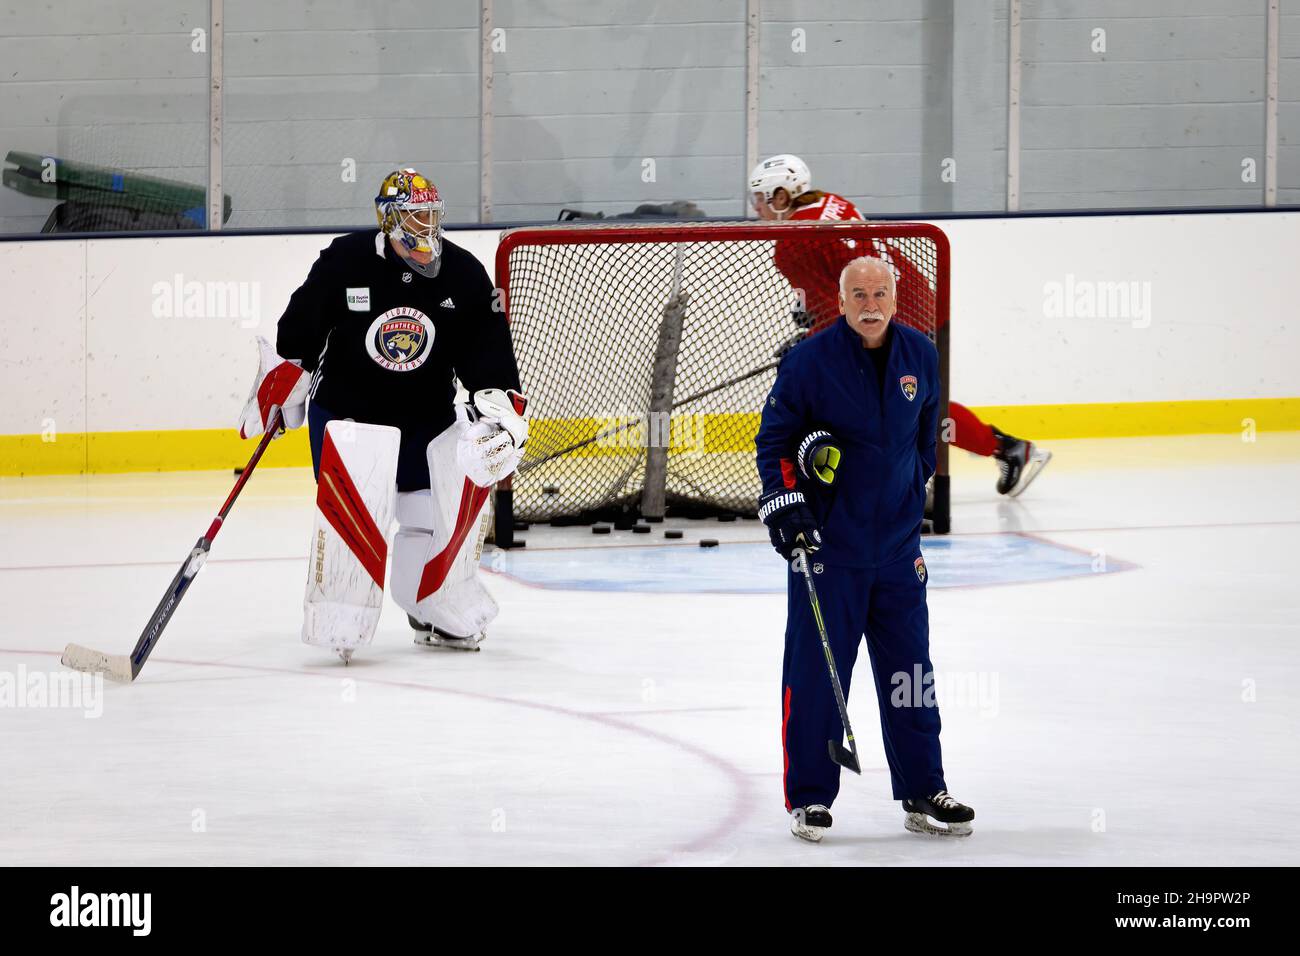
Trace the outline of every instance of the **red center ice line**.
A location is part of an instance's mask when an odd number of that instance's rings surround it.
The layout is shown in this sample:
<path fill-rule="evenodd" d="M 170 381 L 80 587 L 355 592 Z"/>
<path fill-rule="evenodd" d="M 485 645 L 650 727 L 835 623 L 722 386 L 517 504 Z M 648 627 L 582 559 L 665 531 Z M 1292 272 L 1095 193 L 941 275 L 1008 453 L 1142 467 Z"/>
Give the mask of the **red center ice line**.
<path fill-rule="evenodd" d="M 693 756 L 718 770 L 732 785 L 733 795 L 730 805 L 721 819 L 706 831 L 661 853 L 643 860 L 639 865 L 650 866 L 670 862 L 674 853 L 704 851 L 731 835 L 755 809 L 756 801 L 749 775 L 724 757 L 689 741 L 598 712 L 583 712 L 558 705 L 484 693 L 381 678 L 364 677 L 349 673 L 348 679 L 361 683 L 447 695 L 480 701 L 520 707 L 593 723 L 649 739 Z M 338 669 L 311 671 L 213 661 L 153 658 L 153 662 L 198 667 L 211 667 L 295 677 L 336 680 L 341 676 Z M 7 648 L 0 647 L 0 653 L 58 657 L 59 651 Z M 155 679 L 151 683 L 164 683 Z"/>

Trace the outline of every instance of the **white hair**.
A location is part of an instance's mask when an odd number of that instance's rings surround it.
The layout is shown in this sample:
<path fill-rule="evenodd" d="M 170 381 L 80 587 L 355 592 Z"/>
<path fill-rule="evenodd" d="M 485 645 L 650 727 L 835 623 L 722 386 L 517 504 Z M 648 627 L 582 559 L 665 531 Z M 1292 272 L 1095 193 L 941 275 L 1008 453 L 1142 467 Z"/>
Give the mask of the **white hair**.
<path fill-rule="evenodd" d="M 841 271 L 839 285 L 841 294 L 848 299 L 847 277 L 850 270 L 856 266 L 873 266 L 883 270 L 888 277 L 891 295 L 896 295 L 896 278 L 893 270 L 887 262 L 880 258 L 873 256 L 861 256 L 848 262 Z"/>

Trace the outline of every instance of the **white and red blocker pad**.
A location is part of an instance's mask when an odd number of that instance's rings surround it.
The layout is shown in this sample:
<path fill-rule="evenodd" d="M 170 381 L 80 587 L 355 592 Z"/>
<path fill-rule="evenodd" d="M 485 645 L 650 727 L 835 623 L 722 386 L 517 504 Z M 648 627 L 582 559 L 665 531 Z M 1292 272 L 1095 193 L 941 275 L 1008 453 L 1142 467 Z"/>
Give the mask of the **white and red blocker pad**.
<path fill-rule="evenodd" d="M 395 427 L 338 420 L 327 422 L 320 459 L 315 524 L 310 551 L 302 637 L 305 643 L 333 648 L 347 658 L 355 648 L 371 642 L 381 614 L 389 534 L 395 513 L 396 481 L 400 430 Z"/>
<path fill-rule="evenodd" d="M 468 424 L 459 420 L 429 443 L 430 490 L 398 494 L 397 507 L 398 529 L 394 543 L 392 591 L 395 602 L 419 622 L 431 624 L 446 635 L 468 638 L 480 635 L 499 611 L 496 603 L 478 578 L 478 563 L 487 522 L 485 505 L 491 489 L 473 484 L 457 462 L 456 445 Z"/>

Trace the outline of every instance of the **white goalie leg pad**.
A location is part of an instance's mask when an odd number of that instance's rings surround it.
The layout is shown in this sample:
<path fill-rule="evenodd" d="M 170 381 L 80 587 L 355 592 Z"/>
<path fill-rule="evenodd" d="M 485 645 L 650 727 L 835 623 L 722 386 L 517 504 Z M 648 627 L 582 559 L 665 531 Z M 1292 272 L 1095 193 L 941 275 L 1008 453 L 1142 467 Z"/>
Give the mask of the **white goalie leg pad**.
<path fill-rule="evenodd" d="M 385 568 L 396 499 L 396 474 L 401 431 L 393 427 L 338 420 L 327 423 L 320 459 L 315 526 L 310 552 L 302 638 L 308 644 L 333 648 L 346 660 L 356 648 L 371 642 L 382 610 Z"/>
<path fill-rule="evenodd" d="M 398 494 L 397 513 L 399 526 L 394 545 L 392 585 L 394 599 L 410 616 L 456 638 L 480 635 L 498 612 L 498 606 L 479 578 L 478 564 L 487 527 L 486 503 L 490 490 L 469 481 L 463 468 L 457 462 L 456 447 L 466 423 L 456 422 L 428 445 L 431 488 L 427 491 Z"/>

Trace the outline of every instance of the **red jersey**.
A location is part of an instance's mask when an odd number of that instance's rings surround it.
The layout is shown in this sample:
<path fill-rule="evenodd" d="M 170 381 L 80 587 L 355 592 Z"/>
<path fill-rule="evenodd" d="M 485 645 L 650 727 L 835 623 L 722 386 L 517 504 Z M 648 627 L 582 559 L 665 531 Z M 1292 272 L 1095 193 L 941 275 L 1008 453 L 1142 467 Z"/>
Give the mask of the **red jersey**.
<path fill-rule="evenodd" d="M 886 240 L 874 239 L 870 248 L 860 240 L 836 239 L 825 243 L 785 240 L 776 242 L 774 263 L 794 289 L 804 290 L 807 313 L 812 323 L 810 335 L 828 326 L 842 313 L 839 306 L 839 279 L 844 266 L 854 258 L 869 255 L 884 259 L 891 265 L 896 278 L 898 309 L 895 319 L 929 334 L 935 307 L 933 287 L 922 272 L 911 263 L 897 245 Z M 859 221 L 864 219 L 851 201 L 834 193 L 812 192 L 805 195 L 815 200 L 799 206 L 785 221 Z"/>

